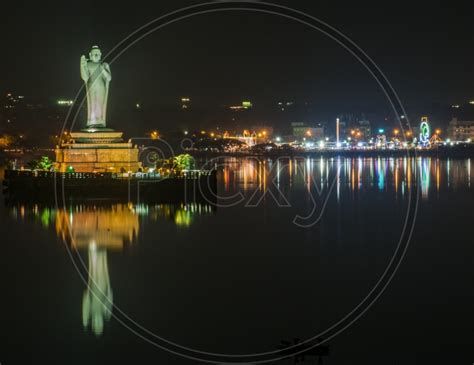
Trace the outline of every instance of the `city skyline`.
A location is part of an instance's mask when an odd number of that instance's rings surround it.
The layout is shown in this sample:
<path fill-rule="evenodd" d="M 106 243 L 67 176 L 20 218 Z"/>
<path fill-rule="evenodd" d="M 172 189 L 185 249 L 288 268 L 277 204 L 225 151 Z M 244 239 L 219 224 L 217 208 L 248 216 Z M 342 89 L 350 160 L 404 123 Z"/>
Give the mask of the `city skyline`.
<path fill-rule="evenodd" d="M 312 0 L 209 0 L 64 2 L 28 0 L 2 3 L 0 78 L 0 273 L 3 297 L 0 306 L 0 365 L 41 363 L 64 364 L 282 364 L 473 364 L 472 280 L 474 276 L 472 235 L 474 150 L 474 89 L 473 4 L 402 2 L 324 2 Z"/>
<path fill-rule="evenodd" d="M 114 81 L 117 86 L 110 96 L 111 118 L 121 114 L 120 106 L 140 103 L 144 108 L 157 105 L 174 106 L 179 97 L 189 96 L 195 106 L 229 105 L 251 99 L 256 107 L 286 100 L 312 103 L 315 120 L 329 119 L 343 113 L 393 114 L 385 97 L 373 79 L 353 57 L 333 41 L 315 31 L 276 16 L 237 11 L 227 13 L 202 15 L 179 22 L 151 35 L 137 44 L 115 61 L 114 66 L 120 76 Z M 464 43 L 472 29 L 468 25 L 467 15 L 435 6 L 427 7 L 412 5 L 408 14 L 400 8 L 394 8 L 388 13 L 374 7 L 350 5 L 343 11 L 300 2 L 298 9 L 309 12 L 333 25 L 358 43 L 386 74 L 400 96 L 408 114 L 428 115 L 432 107 L 462 104 L 474 99 L 474 76 L 471 69 L 456 67 L 452 55 L 469 65 L 474 62 L 473 50 Z M 71 13 L 63 6 L 44 5 L 44 19 L 40 27 L 29 20 L 34 15 L 35 5 L 22 10 L 13 4 L 6 5 L 10 15 L 0 30 L 13 36 L 5 38 L 5 46 L 14 56 L 23 48 L 22 57 L 4 57 L 0 62 L 2 71 L 16 66 L 24 72 L 18 74 L 4 73 L 0 92 L 11 92 L 44 98 L 73 98 L 81 85 L 80 79 L 69 72 L 78 66 L 78 56 L 88 52 L 91 45 L 98 44 L 106 53 L 127 35 L 152 18 L 153 11 L 161 15 L 170 6 L 153 4 L 148 14 L 124 12 L 120 6 L 109 7 L 102 2 L 87 18 L 80 8 Z M 48 41 L 25 43 L 26 37 L 32 40 L 39 37 Z M 168 120 L 162 120 L 163 128 L 167 129 Z M 182 2 L 183 7 L 194 2 Z"/>

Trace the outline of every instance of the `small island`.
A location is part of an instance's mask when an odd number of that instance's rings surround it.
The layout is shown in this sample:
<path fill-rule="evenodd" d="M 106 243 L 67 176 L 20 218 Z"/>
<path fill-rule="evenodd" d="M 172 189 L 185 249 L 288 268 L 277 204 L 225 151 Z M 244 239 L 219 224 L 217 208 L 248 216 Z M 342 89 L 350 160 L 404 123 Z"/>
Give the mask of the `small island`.
<path fill-rule="evenodd" d="M 3 183 L 7 199 L 85 200 L 110 198 L 131 201 L 143 200 L 162 203 L 185 202 L 200 200 L 214 201 L 216 194 L 216 172 L 196 169 L 193 157 L 188 154 L 155 159 L 153 168 L 144 169 L 139 159 L 139 148 L 130 141 L 124 142 L 122 132 L 107 128 L 106 115 L 109 86 L 111 79 L 110 66 L 102 61 L 102 54 L 98 46 L 93 46 L 89 54 L 89 59 L 82 55 L 80 63 L 81 77 L 85 84 L 87 99 L 87 115 L 86 128 L 76 132 L 71 132 L 68 138 L 61 141 L 55 150 L 55 161 L 50 161 L 46 156 L 31 164 L 30 169 L 18 169 L 12 165 L 5 172 Z"/>

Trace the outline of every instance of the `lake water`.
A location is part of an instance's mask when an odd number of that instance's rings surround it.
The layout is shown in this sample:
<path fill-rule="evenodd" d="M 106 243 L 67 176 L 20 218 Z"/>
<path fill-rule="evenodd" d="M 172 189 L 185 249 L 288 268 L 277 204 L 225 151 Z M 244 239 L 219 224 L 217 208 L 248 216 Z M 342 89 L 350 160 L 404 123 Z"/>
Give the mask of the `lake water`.
<path fill-rule="evenodd" d="M 391 283 L 369 310 L 343 332 L 328 341 L 329 355 L 322 358 L 325 364 L 418 364 L 439 363 L 470 364 L 474 361 L 473 294 L 474 265 L 472 159 L 386 158 L 260 160 L 247 158 L 225 158 L 206 165 L 217 166 L 219 183 L 218 206 L 206 202 L 174 205 L 149 205 L 145 203 L 96 201 L 57 207 L 40 204 L 1 203 L 0 208 L 0 266 L 2 297 L 0 308 L 0 364 L 34 363 L 101 364 L 143 363 L 150 358 L 161 364 L 191 364 L 195 361 L 173 355 L 155 346 L 179 349 L 166 341 L 197 350 L 216 353 L 241 354 L 275 351 L 286 342 L 293 344 L 318 334 L 340 320 L 364 299 L 384 273 L 397 247 L 407 216 L 419 192 L 416 222 L 407 253 Z M 280 363 L 293 363 L 291 358 Z"/>

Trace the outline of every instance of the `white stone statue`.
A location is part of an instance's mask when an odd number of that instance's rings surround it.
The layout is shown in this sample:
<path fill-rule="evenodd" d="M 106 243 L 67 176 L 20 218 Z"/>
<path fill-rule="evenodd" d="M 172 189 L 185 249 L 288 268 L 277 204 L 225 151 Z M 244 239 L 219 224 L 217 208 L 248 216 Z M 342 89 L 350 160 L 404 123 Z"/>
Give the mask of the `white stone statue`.
<path fill-rule="evenodd" d="M 111 73 L 109 65 L 101 61 L 102 54 L 98 46 L 93 46 L 89 54 L 90 59 L 88 60 L 84 54 L 81 58 L 80 71 L 81 69 L 81 77 L 85 83 L 86 87 L 88 111 L 87 124 L 88 128 L 106 128 L 106 115 L 109 84 L 111 80 Z"/>

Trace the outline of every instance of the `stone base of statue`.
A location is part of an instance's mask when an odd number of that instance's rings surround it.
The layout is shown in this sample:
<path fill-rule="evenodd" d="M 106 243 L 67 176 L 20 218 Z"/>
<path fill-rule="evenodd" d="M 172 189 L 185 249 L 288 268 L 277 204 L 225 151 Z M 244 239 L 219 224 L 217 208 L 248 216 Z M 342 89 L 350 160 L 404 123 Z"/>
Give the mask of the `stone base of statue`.
<path fill-rule="evenodd" d="M 70 132 L 70 139 L 59 146 L 55 149 L 56 159 L 56 167 L 58 171 L 63 172 L 73 171 L 78 172 L 136 172 L 141 168 L 141 164 L 138 159 L 139 151 L 137 147 L 132 145 L 131 141 L 125 143 L 122 137 L 123 133 L 114 131 L 106 128 L 89 128 L 76 132 Z"/>

